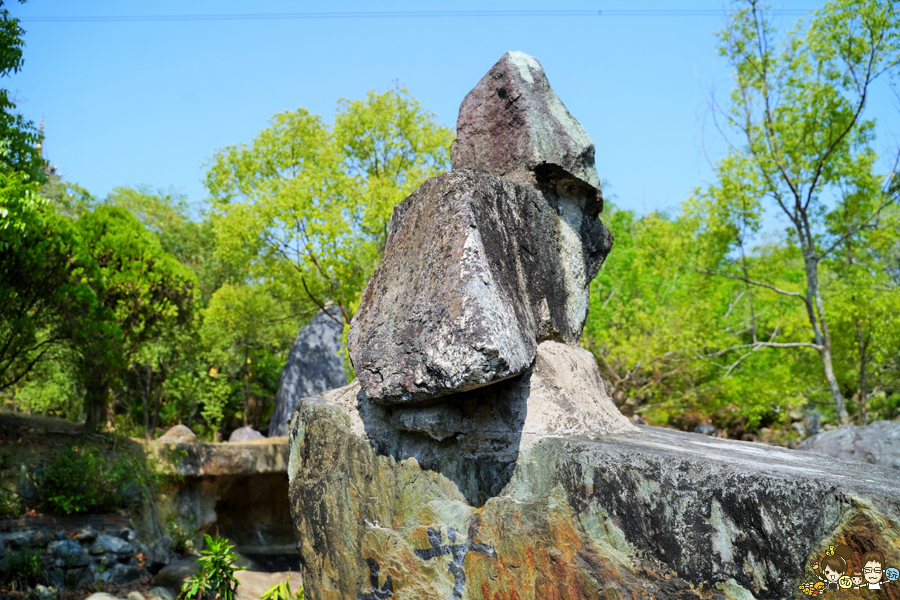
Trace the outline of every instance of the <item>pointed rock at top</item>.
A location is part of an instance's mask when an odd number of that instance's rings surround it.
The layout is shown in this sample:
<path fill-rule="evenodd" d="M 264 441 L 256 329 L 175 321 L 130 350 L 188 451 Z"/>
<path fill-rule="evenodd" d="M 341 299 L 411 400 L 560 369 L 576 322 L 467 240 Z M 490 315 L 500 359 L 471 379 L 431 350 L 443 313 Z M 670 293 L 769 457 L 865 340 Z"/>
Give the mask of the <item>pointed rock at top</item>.
<path fill-rule="evenodd" d="M 600 184 L 595 165 L 595 147 L 584 128 L 569 112 L 554 92 L 538 60 L 522 52 L 512 51 L 505 54 L 467 95 L 461 105 L 457 123 L 457 137 L 451 149 L 452 169 L 469 169 L 507 176 L 523 171 L 534 171 L 543 165 L 555 165 L 598 191 Z"/>

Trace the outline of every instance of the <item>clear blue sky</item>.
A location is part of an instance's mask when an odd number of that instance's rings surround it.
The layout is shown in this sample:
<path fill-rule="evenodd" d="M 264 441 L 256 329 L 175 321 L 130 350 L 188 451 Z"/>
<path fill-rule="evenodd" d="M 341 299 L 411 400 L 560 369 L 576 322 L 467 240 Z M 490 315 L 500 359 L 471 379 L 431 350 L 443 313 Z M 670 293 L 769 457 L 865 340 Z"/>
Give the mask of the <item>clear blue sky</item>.
<path fill-rule="evenodd" d="M 722 156 L 725 146 L 709 119 L 709 95 L 724 100 L 730 88 L 728 69 L 717 56 L 714 32 L 725 24 L 723 4 L 714 1 L 608 0 L 597 2 L 410 2 L 367 1 L 318 3 L 275 0 L 111 1 L 31 0 L 26 4 L 6 3 L 13 15 L 23 19 L 26 45 L 24 71 L 3 83 L 13 91 L 22 112 L 37 123 L 44 115 L 46 135 L 45 156 L 69 179 L 101 198 L 116 186 L 148 185 L 180 190 L 194 203 L 204 200 L 203 165 L 218 147 L 251 140 L 273 114 L 302 106 L 331 122 L 338 98 L 362 98 L 369 89 L 383 91 L 397 78 L 442 123 L 454 126 L 462 98 L 505 51 L 518 49 L 539 58 L 556 93 L 587 130 L 597 146 L 597 168 L 616 204 L 643 213 L 653 210 L 675 211 L 692 190 L 710 180 L 709 160 Z M 583 10 L 670 9 L 712 9 L 711 16 L 652 16 L 360 18 L 122 22 L 45 22 L 28 19 L 47 16 L 200 15 L 370 11 L 579 9 Z M 900 137 L 896 100 L 884 87 L 871 105 L 870 115 L 882 118 L 878 149 L 888 150 Z M 817 0 L 773 0 L 775 8 L 806 9 L 821 5 Z M 783 27 L 791 26 L 793 15 L 780 18 Z"/>

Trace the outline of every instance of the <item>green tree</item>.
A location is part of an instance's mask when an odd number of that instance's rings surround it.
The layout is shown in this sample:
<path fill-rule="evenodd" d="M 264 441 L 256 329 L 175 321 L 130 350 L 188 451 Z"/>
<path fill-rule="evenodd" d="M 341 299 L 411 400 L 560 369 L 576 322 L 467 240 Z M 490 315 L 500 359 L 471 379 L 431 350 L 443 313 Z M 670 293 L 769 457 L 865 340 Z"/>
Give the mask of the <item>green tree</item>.
<path fill-rule="evenodd" d="M 252 414 L 253 405 L 257 404 L 264 410 L 266 400 L 274 397 L 286 354 L 296 333 L 297 315 L 284 311 L 292 305 L 269 285 L 226 284 L 217 290 L 204 313 L 200 334 L 210 361 L 216 368 L 218 378 L 228 378 L 231 384 L 232 398 L 239 399 L 241 421 L 244 426 L 251 425 L 258 428 L 265 415 L 259 410 Z M 218 402 L 207 402 L 204 408 L 208 423 L 217 429 L 228 412 L 229 398 L 220 398 Z"/>
<path fill-rule="evenodd" d="M 0 139 L 5 143 L 5 151 L 0 157 L 0 169 L 6 173 L 17 172 L 25 174 L 30 181 L 44 181 L 44 163 L 36 147 L 39 141 L 39 133 L 32 122 L 15 112 L 15 104 L 10 97 L 9 91 L 0 87 Z M 0 78 L 7 77 L 19 71 L 23 65 L 24 31 L 21 27 L 18 19 L 12 18 L 0 0 Z"/>
<path fill-rule="evenodd" d="M 97 322 L 98 330 L 86 332 L 78 346 L 79 354 L 78 368 L 86 389 L 85 402 L 86 427 L 97 427 L 105 419 L 110 387 L 123 370 L 130 365 L 144 346 L 158 341 L 170 326 L 191 321 L 195 291 L 195 278 L 190 271 L 162 249 L 156 237 L 124 208 L 101 206 L 79 218 L 77 223 L 83 242 L 100 268 L 99 303 L 108 318 Z M 106 347 L 111 348 L 109 352 L 101 351 Z"/>
<path fill-rule="evenodd" d="M 250 145 L 227 146 L 214 155 L 205 181 L 211 197 L 214 226 L 220 255 L 232 263 L 246 266 L 251 280 L 282 279 L 293 283 L 295 297 L 304 299 L 307 315 L 332 303 L 340 308 L 343 324 L 348 326 L 363 288 L 380 258 L 393 205 L 431 176 L 447 169 L 452 130 L 434 124 L 432 115 L 423 110 L 405 89 L 393 88 L 382 94 L 370 93 L 365 101 L 340 101 L 333 128 L 304 109 L 276 114 Z"/>
<path fill-rule="evenodd" d="M 808 325 L 790 337 L 777 329 L 766 331 L 754 324 L 750 340 L 729 349 L 740 354 L 761 348 L 804 348 L 816 351 L 839 420 L 848 422 L 845 399 L 834 365 L 834 346 L 825 287 L 822 278 L 822 264 L 857 232 L 870 224 L 898 195 L 897 179 L 889 174 L 883 187 L 874 172 L 875 154 L 871 147 L 874 123 L 862 117 L 874 82 L 885 73 L 895 72 L 900 60 L 900 20 L 894 3 L 875 0 L 834 0 L 815 12 L 811 22 L 790 32 L 779 46 L 764 9 L 757 0 L 746 0 L 733 12 L 731 24 L 720 34 L 720 51 L 732 67 L 735 85 L 726 114 L 728 125 L 742 140 L 716 166 L 717 182 L 693 200 L 688 210 L 699 219 L 705 243 L 717 251 L 708 271 L 746 283 L 750 298 L 759 290 L 780 294 L 802 304 Z M 782 287 L 749 268 L 749 260 L 731 261 L 731 251 L 745 257 L 747 243 L 761 230 L 767 204 L 788 219 L 789 241 L 802 261 L 804 278 L 798 285 Z M 825 215 L 829 213 L 829 199 L 836 197 L 846 204 L 852 196 L 856 205 L 845 228 L 827 228 Z"/>

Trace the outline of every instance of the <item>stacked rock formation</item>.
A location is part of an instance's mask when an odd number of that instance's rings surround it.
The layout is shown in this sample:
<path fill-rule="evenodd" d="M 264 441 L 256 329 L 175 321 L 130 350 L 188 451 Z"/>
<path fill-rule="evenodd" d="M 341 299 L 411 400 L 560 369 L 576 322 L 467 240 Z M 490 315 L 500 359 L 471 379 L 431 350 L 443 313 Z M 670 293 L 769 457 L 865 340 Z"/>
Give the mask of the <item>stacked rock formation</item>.
<path fill-rule="evenodd" d="M 783 598 L 793 596 L 810 556 L 838 539 L 854 548 L 879 549 L 893 565 L 900 556 L 900 485 L 894 473 L 872 466 L 862 482 L 845 463 L 789 451 L 629 424 L 611 402 L 592 356 L 577 346 L 588 311 L 588 285 L 612 248 L 612 236 L 599 219 L 602 203 L 591 140 L 553 92 L 537 60 L 511 51 L 492 68 L 462 102 L 452 154 L 453 170 L 428 181 L 394 209 L 384 259 L 371 278 L 351 327 L 348 347 L 358 379 L 345 387 L 300 400 L 290 426 L 289 492 L 306 598 L 379 599 Z"/>

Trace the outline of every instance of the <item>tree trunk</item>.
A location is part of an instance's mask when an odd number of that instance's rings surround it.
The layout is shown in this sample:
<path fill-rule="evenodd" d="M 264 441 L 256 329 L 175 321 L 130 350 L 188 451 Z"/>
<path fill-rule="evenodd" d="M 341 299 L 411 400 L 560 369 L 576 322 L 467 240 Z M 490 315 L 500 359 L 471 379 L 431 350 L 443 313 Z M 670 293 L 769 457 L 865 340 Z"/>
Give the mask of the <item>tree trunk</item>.
<path fill-rule="evenodd" d="M 821 347 L 819 351 L 826 380 L 841 424 L 849 424 L 849 418 L 844 398 L 834 372 L 832 360 L 832 346 L 824 311 L 824 307 L 818 283 L 818 261 L 813 247 L 808 246 L 803 249 L 803 255 L 807 279 L 807 304 L 808 314 L 816 342 Z M 797 230 L 801 235 L 801 239 L 805 238 L 811 241 L 813 237 L 808 230 L 804 232 Z"/>
<path fill-rule="evenodd" d="M 863 426 L 867 425 L 866 400 L 866 388 L 865 383 L 866 373 L 865 369 L 866 363 L 866 353 L 868 338 L 864 339 L 862 335 L 862 330 L 860 320 L 856 319 L 856 325 L 858 338 L 860 358 L 860 385 L 859 390 L 860 412 L 860 424 Z"/>
<path fill-rule="evenodd" d="M 98 380 L 89 380 L 85 382 L 85 397 L 84 401 L 85 423 L 85 428 L 90 431 L 96 431 L 104 422 L 106 415 L 106 409 L 108 402 L 108 395 L 109 391 L 105 379 Z"/>

